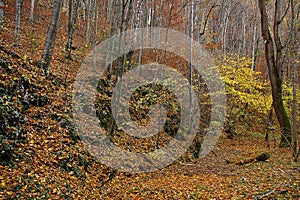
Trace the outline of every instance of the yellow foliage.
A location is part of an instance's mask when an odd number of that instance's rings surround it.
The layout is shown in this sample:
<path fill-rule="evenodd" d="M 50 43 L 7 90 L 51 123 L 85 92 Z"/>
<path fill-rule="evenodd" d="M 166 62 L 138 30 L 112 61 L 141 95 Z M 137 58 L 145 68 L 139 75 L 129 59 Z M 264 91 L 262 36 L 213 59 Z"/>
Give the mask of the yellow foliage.
<path fill-rule="evenodd" d="M 225 55 L 224 58 L 223 63 L 219 65 L 219 72 L 223 81 L 226 85 L 226 92 L 229 99 L 230 103 L 242 106 L 243 105 L 247 105 L 250 112 L 263 114 L 267 114 L 271 107 L 272 103 L 272 98 L 271 94 L 269 90 L 269 81 L 262 81 L 260 75 L 262 73 L 254 71 L 250 68 L 252 62 L 251 58 L 244 57 L 240 57 L 236 54 Z"/>
<path fill-rule="evenodd" d="M 229 104 L 235 107 L 243 109 L 247 106 L 247 110 L 252 113 L 258 116 L 267 116 L 271 108 L 272 104 L 272 98 L 270 85 L 269 80 L 262 80 L 261 73 L 251 69 L 252 59 L 246 57 L 242 57 L 237 54 L 229 54 L 224 56 L 222 61 L 219 62 L 218 69 L 222 79 L 226 86 L 226 91 Z M 284 82 L 282 86 L 283 92 L 283 102 L 286 110 L 291 116 L 292 110 L 293 92 L 293 88 L 291 84 Z M 300 89 L 298 86 L 297 97 L 297 102 L 300 102 Z"/>

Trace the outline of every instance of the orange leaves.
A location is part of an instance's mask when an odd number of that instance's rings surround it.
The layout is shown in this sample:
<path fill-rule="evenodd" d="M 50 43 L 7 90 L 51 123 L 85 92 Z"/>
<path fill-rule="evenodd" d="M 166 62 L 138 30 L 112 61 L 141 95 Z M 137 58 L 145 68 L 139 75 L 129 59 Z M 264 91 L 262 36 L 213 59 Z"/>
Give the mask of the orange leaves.
<path fill-rule="evenodd" d="M 112 180 L 104 186 L 105 192 L 105 199 L 115 198 L 120 199 L 124 198 L 139 199 L 253 199 L 253 197 L 265 192 L 263 191 L 277 190 L 276 195 L 287 199 L 292 197 L 299 188 L 296 184 L 299 184 L 300 178 L 295 171 L 292 176 L 296 178 L 293 181 L 286 172 L 289 169 L 293 169 L 297 164 L 290 165 L 290 161 L 285 157 L 290 152 L 279 149 L 271 149 L 271 155 L 279 155 L 268 162 L 258 163 L 254 163 L 243 166 L 238 166 L 234 164 L 226 164 L 225 159 L 228 158 L 242 156 L 253 156 L 258 149 L 263 149 L 263 144 L 259 143 L 254 138 L 244 138 L 237 140 L 224 140 L 220 141 L 219 149 L 215 152 L 219 156 L 209 155 L 205 158 L 199 160 L 193 164 L 186 165 L 175 164 L 160 171 L 144 174 L 129 175 L 120 173 Z M 284 162 L 280 166 L 281 171 L 276 170 L 281 162 Z M 280 191 L 286 191 L 282 195 Z M 285 170 L 285 173 L 280 172 Z"/>
<path fill-rule="evenodd" d="M 287 190 L 286 194 L 277 194 L 283 198 L 299 198 L 299 166 L 286 159 L 288 152 L 275 149 L 271 150 L 274 156 L 270 162 L 246 165 L 242 167 L 226 163 L 226 159 L 247 157 L 250 153 L 265 146 L 254 139 L 242 139 L 230 141 L 222 140 L 219 146 L 215 151 L 218 157 L 209 154 L 206 158 L 194 160 L 195 162 L 184 165 L 179 162 L 169 166 L 159 171 L 147 174 L 130 174 L 115 172 L 99 163 L 85 150 L 83 145 L 79 140 L 72 119 L 72 83 L 85 52 L 84 43 L 84 29 L 79 24 L 74 43 L 80 50 L 73 51 L 74 62 L 64 60 L 62 51 L 65 45 L 65 33 L 62 28 L 59 33 L 50 75 L 46 77 L 42 76 L 40 70 L 33 65 L 33 60 L 40 58 L 44 36 L 46 32 L 43 22 L 45 16 L 49 16 L 49 12 L 42 6 L 37 13 L 43 17 L 36 17 L 35 33 L 30 34 L 33 27 L 24 25 L 21 43 L 21 48 L 15 51 L 21 56 L 17 60 L 7 55 L 1 64 L 0 86 L 12 88 L 0 97 L 0 104 L 9 107 L 13 107 L 17 113 L 25 115 L 24 129 L 28 132 L 24 142 L 16 144 L 14 156 L 15 160 L 7 166 L 0 165 L 0 199 L 7 199 L 114 199 L 240 199 L 251 198 L 253 194 L 271 190 Z M 240 99 L 244 103 L 246 101 L 257 102 L 251 105 L 257 108 L 261 102 L 257 95 L 265 89 L 256 78 L 249 76 L 249 70 L 245 67 L 250 64 L 248 59 L 234 59 L 228 58 L 228 66 L 234 67 L 229 69 L 224 67 L 225 75 L 230 78 L 225 80 L 234 90 L 230 91 L 232 95 Z M 143 62 L 154 62 L 158 56 L 160 63 L 165 61 L 188 77 L 188 63 L 168 52 L 164 58 L 165 52 L 145 50 L 143 54 Z M 156 145 L 154 140 L 149 139 L 138 143 L 118 129 L 115 143 L 122 147 L 135 146 L 131 149 L 139 152 L 148 151 Z M 9 27 L 13 18 L 7 20 L 4 28 L 0 35 L 4 39 L 0 41 L 2 46 L 7 46 L 13 35 L 13 29 Z M 140 104 L 132 102 L 132 110 L 135 118 L 139 117 L 137 111 L 145 110 L 147 103 L 154 100 L 145 95 Z M 208 33 L 207 47 L 213 50 L 219 47 L 211 40 L 217 33 Z M 177 103 L 169 101 L 169 115 L 177 115 L 176 107 Z M 101 94 L 98 100 L 107 103 L 112 98 Z M 234 70 L 237 65 L 244 67 L 237 73 L 242 76 L 237 78 Z M 171 23 L 177 23 L 179 27 L 182 20 L 179 14 Z M 180 2 L 175 1 L 174 14 L 181 8 Z M 17 132 L 18 128 L 11 126 L 6 129 L 11 132 Z M 246 94 L 241 88 L 251 90 L 253 95 Z M 108 113 L 105 106 L 101 106 L 103 115 Z M 67 21 L 66 16 L 62 15 L 62 26 Z M 24 2 L 24 10 L 28 9 L 28 3 Z M 0 51 L 0 59 L 4 58 L 4 53 Z M 167 142 L 169 136 L 165 136 L 165 140 L 160 143 Z M 24 107 L 21 101 L 29 103 Z M 13 145 L 16 140 L 9 140 Z M 6 71 L 2 66 L 7 64 Z M 22 93 L 22 86 L 26 88 Z M 113 86 L 106 89 L 112 90 Z M 24 12 L 25 16 L 30 12 Z M 209 109 L 203 109 L 205 113 Z"/>

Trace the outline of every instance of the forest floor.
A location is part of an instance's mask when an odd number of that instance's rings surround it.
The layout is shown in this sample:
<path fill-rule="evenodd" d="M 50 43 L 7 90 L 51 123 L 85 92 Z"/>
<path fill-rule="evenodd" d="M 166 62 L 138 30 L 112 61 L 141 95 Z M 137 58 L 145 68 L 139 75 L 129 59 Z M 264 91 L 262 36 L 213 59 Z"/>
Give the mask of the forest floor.
<path fill-rule="evenodd" d="M 225 139 L 221 140 L 213 153 L 202 159 L 199 159 L 192 163 L 178 163 L 170 166 L 158 172 L 129 176 L 121 174 L 107 185 L 107 194 L 118 198 L 155 199 L 245 199 L 276 198 L 278 199 L 299 198 L 299 179 L 300 177 L 299 164 L 292 163 L 289 159 L 286 159 L 290 153 L 286 151 L 278 149 L 264 149 L 265 145 L 260 140 L 252 138 L 241 138 L 234 140 L 229 140 Z M 270 160 L 266 162 L 258 162 L 241 165 L 236 165 L 239 161 L 247 159 L 256 155 L 262 151 L 266 151 L 270 152 L 271 156 Z M 228 160 L 234 163 L 228 164 Z"/>
<path fill-rule="evenodd" d="M 2 102 L 1 106 L 9 105 L 17 107 L 26 118 L 23 126 L 26 131 L 25 139 L 15 144 L 15 148 L 11 158 L 0 164 L 0 199 L 300 199 L 300 164 L 292 161 L 290 149 L 282 149 L 278 148 L 279 139 L 270 141 L 270 148 L 268 148 L 262 135 L 257 133 L 248 133 L 233 139 L 221 138 L 213 151 L 204 158 L 195 159 L 190 162 L 177 161 L 173 164 L 155 172 L 134 174 L 119 172 L 104 166 L 88 153 L 79 139 L 72 123 L 72 84 L 82 61 L 89 49 L 85 47 L 83 31 L 76 33 L 74 44 L 78 48 L 73 51 L 73 61 L 64 59 L 64 45 L 66 40 L 67 28 L 66 17 L 62 17 L 61 25 L 56 43 L 50 76 L 44 77 L 34 63 L 40 58 L 47 30 L 43 18 L 50 19 L 50 12 L 43 12 L 43 6 L 37 15 L 34 33 L 28 21 L 28 12 L 24 12 L 23 21 L 21 25 L 20 44 L 19 48 L 13 48 L 14 13 L 6 13 L 6 20 L 0 33 L 0 45 L 1 73 L 0 80 L 3 87 L 11 88 L 26 83 L 30 86 L 26 90 L 30 95 L 29 100 L 32 105 L 28 105 L 24 111 L 18 98 L 24 99 L 25 93 L 17 90 L 5 94 L 7 100 Z M 252 162 L 245 164 L 240 163 L 255 157 L 264 152 L 270 153 L 270 159 L 264 162 Z M 30 7 L 26 4 L 24 9 L 28 11 Z M 7 62 L 6 66 L 2 65 L 3 61 Z M 13 56 L 12 52 L 19 56 Z"/>

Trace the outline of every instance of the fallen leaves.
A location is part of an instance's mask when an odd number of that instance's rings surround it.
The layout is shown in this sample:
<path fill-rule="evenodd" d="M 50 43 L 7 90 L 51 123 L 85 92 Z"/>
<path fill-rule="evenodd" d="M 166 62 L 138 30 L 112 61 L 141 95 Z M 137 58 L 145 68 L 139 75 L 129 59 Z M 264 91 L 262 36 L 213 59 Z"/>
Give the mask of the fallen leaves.
<path fill-rule="evenodd" d="M 41 20 L 37 18 L 37 30 L 33 36 L 34 40 L 22 40 L 24 49 L 15 50 L 20 56 L 11 57 L 1 50 L 1 68 L 0 85 L 7 88 L 1 95 L 0 104 L 6 106 L 16 108 L 9 111 L 19 120 L 24 120 L 22 126 L 26 132 L 25 142 L 15 144 L 14 153 L 8 156 L 14 156 L 14 161 L 4 165 L 0 165 L 0 199 L 7 199 L 123 199 L 252 199 L 256 197 L 295 199 L 300 198 L 300 168 L 299 163 L 294 163 L 289 160 L 290 151 L 275 148 L 265 149 L 266 144 L 252 137 L 233 140 L 222 139 L 215 150 L 216 156 L 211 154 L 204 158 L 195 160 L 191 163 L 182 164 L 181 162 L 175 163 L 159 171 L 146 174 L 130 174 L 115 171 L 104 166 L 96 160 L 86 151 L 75 130 L 72 120 L 72 98 L 71 94 L 73 81 L 84 53 L 74 51 L 74 61 L 64 61 L 63 55 L 60 49 L 65 44 L 63 38 L 59 38 L 57 42 L 59 47 L 54 52 L 56 60 L 54 59 L 49 77 L 44 77 L 34 65 L 30 55 L 25 54 L 31 52 L 33 59 L 40 58 L 42 46 L 35 40 L 44 40 L 43 36 L 36 36 L 38 32 L 46 32 Z M 121 129 L 117 129 L 119 135 L 115 138 L 119 145 L 127 146 L 132 145 L 132 149 L 139 151 L 146 151 L 155 146 L 154 141 L 145 140 L 139 144 L 125 136 Z M 242 166 L 226 163 L 226 159 L 236 161 L 246 158 L 250 158 L 266 150 L 271 153 L 271 157 L 268 162 L 252 163 Z M 150 104 L 156 100 L 145 94 L 141 102 L 137 103 L 132 102 L 132 112 L 142 109 L 144 105 Z M 8 23 L 1 33 L 1 38 L 8 38 L 7 41 L 12 40 L 13 32 L 13 23 Z M 183 61 L 175 57 L 168 56 L 170 63 L 181 67 L 185 65 Z M 177 103 L 169 101 L 169 114 L 178 115 L 175 108 Z M 108 104 L 111 99 L 108 95 L 100 94 L 99 99 Z M 108 114 L 109 110 L 106 105 L 102 105 L 101 109 L 103 116 Z M 17 132 L 18 128 L 10 125 L 8 129 L 9 133 Z M 49 15 L 47 10 L 41 7 L 41 16 Z M 24 31 L 31 33 L 31 26 L 24 26 Z M 137 96 L 143 91 L 137 91 L 132 100 L 138 101 Z M 73 42 L 80 44 L 85 38 L 80 38 Z M 108 86 L 106 92 L 111 94 L 113 87 Z M 29 9 L 28 4 L 24 2 L 24 10 Z M 8 45 L 1 40 L 1 44 L 9 49 Z M 150 53 L 145 56 L 150 57 L 155 55 Z M 144 117 L 136 115 L 136 119 Z M 203 109 L 204 113 L 210 109 Z M 62 21 L 67 19 L 62 16 Z M 8 142 L 14 143 L 15 139 Z M 24 12 L 25 16 L 30 12 Z M 28 88 L 23 90 L 21 86 Z M 148 93 L 153 92 L 148 89 Z M 24 105 L 20 102 L 24 100 Z M 151 59 L 155 61 L 156 57 Z"/>

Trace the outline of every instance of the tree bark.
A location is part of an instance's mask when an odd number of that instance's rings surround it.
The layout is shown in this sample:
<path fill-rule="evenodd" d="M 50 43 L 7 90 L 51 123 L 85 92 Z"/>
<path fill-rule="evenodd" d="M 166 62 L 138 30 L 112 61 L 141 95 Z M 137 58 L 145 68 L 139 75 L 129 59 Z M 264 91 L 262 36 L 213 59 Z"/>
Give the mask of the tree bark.
<path fill-rule="evenodd" d="M 91 0 L 88 0 L 87 3 L 86 19 L 87 17 L 86 26 L 85 34 L 86 40 L 86 46 L 88 46 L 90 42 L 90 29 L 91 13 L 91 2 L 92 4 Z"/>
<path fill-rule="evenodd" d="M 74 31 L 74 26 L 75 24 L 77 19 L 78 11 L 80 0 L 76 0 L 76 4 L 73 12 L 72 5 L 72 1 L 70 0 L 69 5 L 70 3 L 69 7 L 70 11 L 69 12 L 69 16 L 68 33 L 68 39 L 65 50 L 66 50 L 66 58 L 71 60 L 71 53 L 73 41 Z"/>
<path fill-rule="evenodd" d="M 4 14 L 3 8 L 1 7 L 4 7 L 4 4 L 2 0 L 0 0 L 0 31 L 2 29 L 2 25 Z"/>
<path fill-rule="evenodd" d="M 281 138 L 280 147 L 290 147 L 292 140 L 292 134 L 290 121 L 286 111 L 283 104 L 282 93 L 282 78 L 281 74 L 282 66 L 282 47 L 279 35 L 279 26 L 281 22 L 280 17 L 280 0 L 276 0 L 275 5 L 274 33 L 274 39 L 272 38 L 269 27 L 268 16 L 266 6 L 266 0 L 258 0 L 259 8 L 261 15 L 261 22 L 262 36 L 264 40 L 265 46 L 265 53 L 269 74 L 270 84 L 271 82 L 273 105 L 274 109 L 281 128 L 282 134 Z"/>
<path fill-rule="evenodd" d="M 259 40 L 258 37 L 257 30 L 258 18 L 256 13 L 255 16 L 253 31 L 253 36 L 252 51 L 252 63 L 251 68 L 254 72 L 255 71 L 256 63 L 256 61 L 258 45 L 257 45 Z M 257 10 L 256 8 L 255 10 Z"/>
<path fill-rule="evenodd" d="M 297 85 L 298 69 L 299 71 L 298 66 L 296 62 L 296 58 L 298 57 L 297 44 L 297 39 L 296 41 L 297 34 L 296 29 L 297 19 L 298 19 L 296 16 L 294 0 L 291 0 L 291 10 L 292 14 L 291 19 L 291 26 L 292 32 L 291 30 L 292 38 L 292 44 L 291 53 L 292 57 L 291 57 L 293 65 L 293 76 L 292 80 L 293 90 L 293 107 L 292 111 L 293 131 L 293 153 L 294 161 L 297 162 L 299 154 L 298 149 L 297 120 Z"/>
<path fill-rule="evenodd" d="M 134 49 L 136 44 L 137 34 L 138 29 L 140 26 L 142 11 L 143 0 L 138 0 L 137 2 L 136 21 L 134 21 L 134 23 L 133 27 L 135 31 L 134 34 L 133 42 L 132 42 L 129 53 L 128 54 L 128 60 L 131 60 L 134 53 L 133 49 Z"/>
<path fill-rule="evenodd" d="M 16 0 L 16 11 L 17 9 L 16 18 L 16 22 L 14 34 L 14 47 L 18 47 L 19 45 L 18 41 L 19 35 L 20 26 L 21 12 L 22 7 L 23 3 L 23 0 Z"/>
<path fill-rule="evenodd" d="M 56 35 L 58 27 L 60 15 L 60 13 L 62 5 L 62 0 L 55 0 L 54 3 L 51 20 L 45 44 L 43 53 L 41 59 L 38 63 L 38 66 L 44 70 L 44 72 L 47 72 L 49 70 L 50 64 L 52 57 L 52 53 L 54 46 L 56 38 Z"/>
<path fill-rule="evenodd" d="M 35 0 L 31 0 L 30 16 L 30 21 L 33 26 L 34 23 L 34 14 Z"/>

